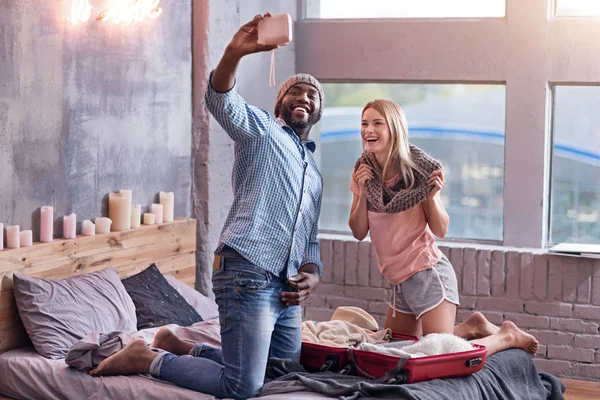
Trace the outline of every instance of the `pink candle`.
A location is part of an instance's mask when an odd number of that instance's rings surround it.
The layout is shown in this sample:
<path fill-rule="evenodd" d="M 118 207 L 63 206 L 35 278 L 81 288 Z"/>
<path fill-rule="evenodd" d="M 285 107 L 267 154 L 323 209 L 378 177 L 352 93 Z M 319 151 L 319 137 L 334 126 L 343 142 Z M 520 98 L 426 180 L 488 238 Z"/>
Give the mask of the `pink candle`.
<path fill-rule="evenodd" d="M 163 222 L 172 222 L 174 219 L 174 196 L 173 192 L 168 192 L 166 193 L 161 191 L 159 194 L 159 201 L 163 206 Z"/>
<path fill-rule="evenodd" d="M 120 193 L 125 195 L 127 199 L 126 212 L 126 216 L 131 216 L 132 204 L 132 190 L 128 190 L 122 189 L 121 188 Z M 125 229 L 127 230 L 131 229 L 131 219 L 130 217 L 125 219 Z"/>
<path fill-rule="evenodd" d="M 155 223 L 158 224 L 162 224 L 163 222 L 163 205 L 161 204 L 156 204 L 156 203 L 151 205 L 151 213 L 155 215 Z"/>
<path fill-rule="evenodd" d="M 92 220 L 84 220 L 82 226 L 82 234 L 85 236 L 94 236 L 95 234 L 95 224 L 90 221 Z"/>
<path fill-rule="evenodd" d="M 106 234 L 110 232 L 112 222 L 111 219 L 104 217 L 97 217 L 95 220 L 95 232 L 98 234 Z"/>
<path fill-rule="evenodd" d="M 42 206 L 41 209 L 40 237 L 40 242 L 49 243 L 53 241 L 53 207 L 49 206 Z"/>
<path fill-rule="evenodd" d="M 130 201 L 127 193 L 109 193 L 108 213 L 112 222 L 111 229 L 113 231 L 123 231 L 129 229 L 131 221 L 131 214 Z"/>
<path fill-rule="evenodd" d="M 19 248 L 20 246 L 20 239 L 19 235 L 20 231 L 20 227 L 17 225 L 13 226 L 7 226 L 6 230 L 7 242 L 7 248 L 12 249 Z"/>
<path fill-rule="evenodd" d="M 4 246 L 4 228 L 2 223 L 0 223 L 0 250 L 3 250 Z"/>
<path fill-rule="evenodd" d="M 151 225 L 155 224 L 155 215 L 152 213 L 144 213 L 143 218 L 143 224 L 146 225 Z"/>
<path fill-rule="evenodd" d="M 32 230 L 25 230 L 20 232 L 19 237 L 20 243 L 20 247 L 31 247 L 33 243 Z"/>
<path fill-rule="evenodd" d="M 75 239 L 76 237 L 76 215 L 77 214 L 73 213 L 71 214 L 63 217 L 63 237 L 66 239 Z"/>
<path fill-rule="evenodd" d="M 140 227 L 141 219 L 141 205 L 139 204 L 135 204 L 137 205 L 132 205 L 131 216 L 131 223 L 130 227 L 133 228 L 138 228 Z"/>

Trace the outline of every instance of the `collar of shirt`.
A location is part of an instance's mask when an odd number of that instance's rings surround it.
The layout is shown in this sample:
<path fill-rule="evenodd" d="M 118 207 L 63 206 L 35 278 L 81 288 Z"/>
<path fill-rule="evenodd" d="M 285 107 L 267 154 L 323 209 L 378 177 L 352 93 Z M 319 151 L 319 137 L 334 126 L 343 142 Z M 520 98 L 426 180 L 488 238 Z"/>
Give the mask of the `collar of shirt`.
<path fill-rule="evenodd" d="M 301 142 L 313 153 L 315 152 L 316 148 L 316 143 L 312 140 L 306 140 Z M 293 130 L 284 120 L 280 118 L 276 118 L 277 123 L 283 128 L 285 129 L 286 128 L 290 130 L 293 135 L 297 137 L 297 136 Z"/>

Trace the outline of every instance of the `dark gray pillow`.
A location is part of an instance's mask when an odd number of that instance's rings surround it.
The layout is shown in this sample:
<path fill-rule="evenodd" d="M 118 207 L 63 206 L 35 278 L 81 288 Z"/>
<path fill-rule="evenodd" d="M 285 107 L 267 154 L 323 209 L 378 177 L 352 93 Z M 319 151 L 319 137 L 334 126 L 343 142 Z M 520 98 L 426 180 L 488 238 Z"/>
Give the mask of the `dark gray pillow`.
<path fill-rule="evenodd" d="M 136 309 L 137 325 L 138 330 L 171 324 L 176 324 L 180 326 L 187 326 L 203 320 L 197 312 L 174 287 L 173 288 L 157 268 L 155 264 L 153 264 L 143 271 L 137 274 L 122 280 L 122 283 L 132 299 Z"/>
<path fill-rule="evenodd" d="M 37 352 L 44 357 L 54 359 L 65 358 L 70 347 L 90 333 L 109 333 L 115 331 L 136 332 L 135 307 L 114 268 L 106 268 L 100 271 L 75 276 L 64 279 L 49 279 L 29 277 L 15 273 L 13 278 L 15 298 L 19 313 L 28 334 Z"/>

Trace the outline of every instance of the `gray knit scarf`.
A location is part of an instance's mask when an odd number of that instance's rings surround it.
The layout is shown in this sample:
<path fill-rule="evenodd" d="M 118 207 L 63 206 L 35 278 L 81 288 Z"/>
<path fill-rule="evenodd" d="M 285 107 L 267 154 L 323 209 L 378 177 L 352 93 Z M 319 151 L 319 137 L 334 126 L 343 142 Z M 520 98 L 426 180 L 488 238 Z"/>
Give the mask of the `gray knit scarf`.
<path fill-rule="evenodd" d="M 428 179 L 433 171 L 442 169 L 442 164 L 414 145 L 410 145 L 410 151 L 412 159 L 424 174 L 415 171 L 415 181 L 412 188 L 405 188 L 405 184 L 401 178 L 394 187 L 390 188 L 386 187 L 383 183 L 379 166 L 374 155 L 366 151 L 355 163 L 354 172 L 356 172 L 359 166 L 364 163 L 372 168 L 374 178 L 365 182 L 365 189 L 367 196 L 367 206 L 369 211 L 381 213 L 387 213 L 391 214 L 405 211 L 417 205 L 423 201 L 431 190 L 431 186 L 427 184 Z"/>

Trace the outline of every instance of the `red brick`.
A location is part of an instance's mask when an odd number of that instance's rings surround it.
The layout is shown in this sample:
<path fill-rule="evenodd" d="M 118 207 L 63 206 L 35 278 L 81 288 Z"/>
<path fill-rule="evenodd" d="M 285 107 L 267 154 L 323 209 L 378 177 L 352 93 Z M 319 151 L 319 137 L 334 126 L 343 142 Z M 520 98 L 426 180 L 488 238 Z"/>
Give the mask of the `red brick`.
<path fill-rule="evenodd" d="M 467 296 L 461 295 L 459 299 L 460 303 L 460 304 L 459 308 L 463 309 L 474 310 L 476 307 L 477 297 L 473 296 Z"/>
<path fill-rule="evenodd" d="M 547 357 L 551 359 L 557 359 L 573 361 L 586 362 L 592 362 L 594 359 L 595 352 L 593 349 L 589 349 L 573 348 L 569 346 L 548 346 L 548 350 Z"/>
<path fill-rule="evenodd" d="M 544 372 L 561 376 L 572 376 L 572 370 L 571 363 L 567 361 L 563 361 L 542 359 L 534 358 L 533 362 L 539 372 Z"/>
<path fill-rule="evenodd" d="M 491 251 L 487 250 L 479 250 L 477 257 L 477 296 L 491 296 Z"/>
<path fill-rule="evenodd" d="M 543 345 L 540 344 L 539 347 L 538 351 L 535 355 L 535 357 L 540 358 L 546 358 L 547 356 L 547 346 Z"/>
<path fill-rule="evenodd" d="M 556 318 L 552 317 L 551 320 L 551 328 L 558 330 L 579 333 L 598 333 L 598 324 L 584 321 L 580 319 L 566 318 Z M 576 346 L 579 347 L 585 347 L 583 346 Z"/>
<path fill-rule="evenodd" d="M 561 257 L 555 256 L 549 256 L 548 279 L 548 289 L 547 298 L 549 301 L 562 300 L 562 287 L 563 271 L 561 262 Z"/>
<path fill-rule="evenodd" d="M 497 296 L 499 297 L 505 295 L 506 281 L 506 276 L 504 252 L 499 250 L 497 250 L 492 252 L 491 276 L 492 296 Z"/>
<path fill-rule="evenodd" d="M 378 267 L 378 262 L 375 250 L 371 245 L 370 260 L 370 287 L 381 287 L 385 279 L 383 279 L 382 275 Z"/>
<path fill-rule="evenodd" d="M 488 321 L 495 325 L 500 326 L 504 320 L 504 316 L 502 312 L 485 311 L 484 315 Z"/>
<path fill-rule="evenodd" d="M 479 298 L 477 302 L 477 308 L 481 311 L 486 310 L 508 312 L 513 312 L 520 313 L 524 311 L 524 301 L 517 299 L 511 299 L 492 297 Z"/>
<path fill-rule="evenodd" d="M 578 260 L 577 271 L 578 275 L 577 298 L 577 303 L 582 303 L 589 304 L 591 301 L 591 289 L 593 273 L 593 260 L 589 259 L 581 258 Z"/>
<path fill-rule="evenodd" d="M 365 300 L 354 298 L 342 297 L 338 297 L 328 296 L 326 303 L 328 308 L 334 310 L 341 306 L 352 306 L 360 308 L 367 311 L 368 306 L 368 302 Z"/>
<path fill-rule="evenodd" d="M 563 257 L 562 261 L 563 277 L 563 300 L 567 302 L 575 302 L 577 297 L 577 290 L 578 284 L 577 279 L 578 275 L 577 268 L 577 259 L 572 257 Z"/>
<path fill-rule="evenodd" d="M 344 284 L 345 280 L 345 241 L 335 241 L 333 245 L 333 275 L 332 282 L 335 284 Z"/>
<path fill-rule="evenodd" d="M 535 315 L 551 316 L 568 317 L 573 316 L 573 305 L 569 303 L 552 303 L 530 302 L 525 302 L 525 309 L 527 313 Z"/>
<path fill-rule="evenodd" d="M 388 291 L 383 288 L 359 287 L 345 287 L 345 296 L 361 299 L 380 301 L 385 301 L 389 299 Z"/>
<path fill-rule="evenodd" d="M 520 275 L 521 273 L 520 282 L 520 298 L 526 300 L 531 300 L 534 296 L 533 297 L 534 281 L 534 255 L 531 253 L 520 253 Z"/>
<path fill-rule="evenodd" d="M 354 241 L 349 241 L 345 243 L 345 285 L 357 285 L 358 254 L 358 242 Z"/>
<path fill-rule="evenodd" d="M 305 311 L 305 320 L 310 321 L 314 321 L 318 322 L 325 321 L 329 321 L 333 314 L 334 310 L 309 307 Z"/>
<path fill-rule="evenodd" d="M 333 241 L 329 240 L 320 240 L 320 251 L 321 257 L 323 264 L 323 271 L 321 279 L 321 282 L 326 283 L 331 283 L 333 274 Z"/>
<path fill-rule="evenodd" d="M 345 292 L 345 286 L 341 285 L 329 284 L 320 283 L 311 295 L 317 294 L 325 297 L 332 296 L 343 296 Z"/>
<path fill-rule="evenodd" d="M 593 335 L 575 335 L 574 344 L 576 347 L 583 348 L 600 349 L 600 335 L 595 334 Z"/>
<path fill-rule="evenodd" d="M 385 326 L 386 314 L 372 314 L 372 315 L 375 319 L 379 327 L 383 327 Z"/>
<path fill-rule="evenodd" d="M 326 308 L 327 306 L 327 297 L 323 295 L 316 292 L 316 291 L 312 293 L 308 296 L 308 297 L 302 304 L 305 308 L 307 307 Z"/>
<path fill-rule="evenodd" d="M 534 283 L 533 294 L 535 298 L 540 301 L 544 301 L 547 295 L 548 275 L 548 259 L 546 255 L 534 255 Z"/>
<path fill-rule="evenodd" d="M 529 330 L 530 334 L 536 337 L 541 344 L 550 345 L 556 345 L 573 346 L 574 342 L 575 334 L 571 333 L 567 333 L 558 331 L 544 330 L 533 330 Z"/>
<path fill-rule="evenodd" d="M 369 286 L 370 282 L 369 280 L 370 270 L 370 258 L 371 244 L 368 242 L 360 242 L 358 246 L 358 259 L 357 282 L 359 286 Z"/>
<path fill-rule="evenodd" d="M 578 364 L 573 364 L 572 371 L 573 376 L 581 378 L 591 378 L 598 379 L 600 376 L 600 365 L 581 364 L 577 363 Z"/>
<path fill-rule="evenodd" d="M 476 287 L 477 283 L 477 253 L 476 249 L 472 248 L 465 248 L 463 251 L 463 259 L 462 282 L 462 293 L 469 295 L 476 295 L 477 293 Z"/>
<path fill-rule="evenodd" d="M 520 253 L 512 251 L 506 252 L 506 297 L 513 299 L 520 298 L 520 292 L 519 288 L 520 280 Z"/>
<path fill-rule="evenodd" d="M 586 319 L 593 320 L 600 322 L 600 306 L 586 305 L 582 305 L 576 304 L 574 307 L 573 313 L 575 317 Z"/>
<path fill-rule="evenodd" d="M 600 364 L 600 350 L 596 350 L 595 361 L 595 363 Z"/>
<path fill-rule="evenodd" d="M 389 307 L 389 302 L 382 302 L 372 301 L 368 303 L 367 313 L 368 312 L 372 314 L 387 314 Z"/>
<path fill-rule="evenodd" d="M 595 260 L 594 264 L 594 268 L 592 282 L 592 297 L 591 302 L 595 305 L 600 305 L 600 260 Z"/>
<path fill-rule="evenodd" d="M 463 248 L 454 247 L 450 249 L 450 255 L 449 259 L 455 271 L 457 279 L 459 292 L 460 294 L 462 291 L 462 282 L 463 260 Z"/>
<path fill-rule="evenodd" d="M 457 325 L 463 322 L 470 317 L 473 313 L 473 311 L 471 310 L 459 309 L 457 311 L 455 324 Z"/>
<path fill-rule="evenodd" d="M 520 328 L 531 328 L 546 329 L 550 327 L 550 318 L 545 316 L 536 316 L 524 314 L 510 313 L 505 313 L 505 319 L 513 322 Z"/>

